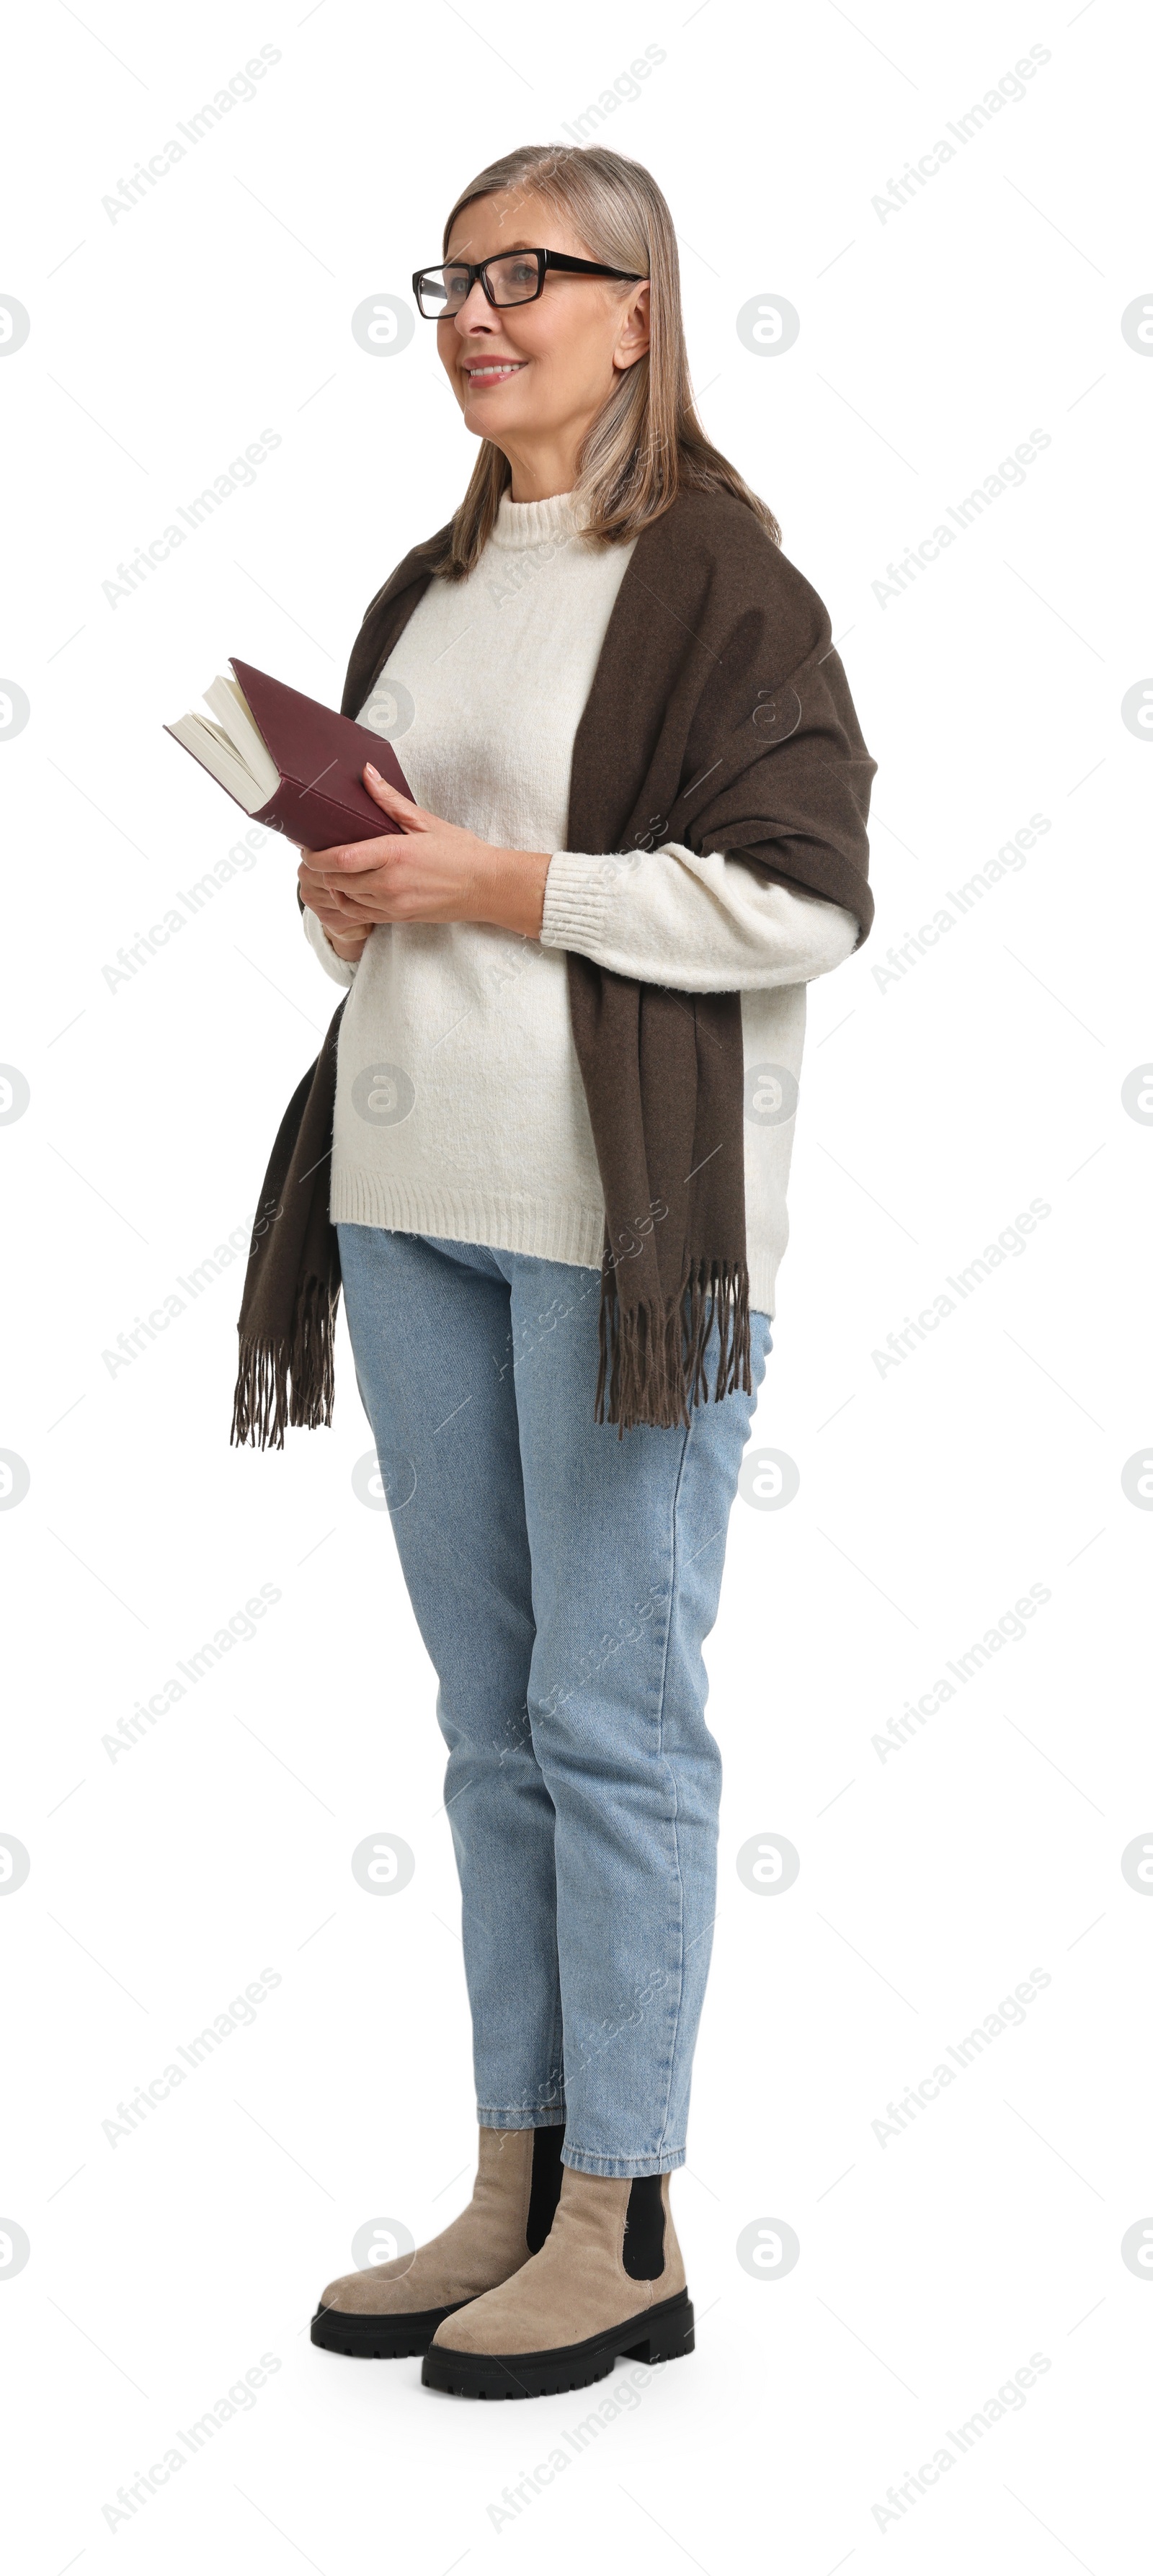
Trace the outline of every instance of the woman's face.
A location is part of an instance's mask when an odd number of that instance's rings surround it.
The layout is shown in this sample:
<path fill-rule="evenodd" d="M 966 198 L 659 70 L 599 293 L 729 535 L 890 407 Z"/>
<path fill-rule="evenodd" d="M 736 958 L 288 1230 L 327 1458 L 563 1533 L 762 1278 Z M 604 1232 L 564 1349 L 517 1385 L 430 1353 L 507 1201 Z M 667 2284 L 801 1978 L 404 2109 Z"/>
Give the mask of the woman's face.
<path fill-rule="evenodd" d="M 609 399 L 619 372 L 635 363 L 648 348 L 648 286 L 548 272 L 541 296 L 526 305 L 494 309 L 476 280 L 462 309 L 437 324 L 438 350 L 469 429 L 513 457 L 543 445 L 575 446 Z M 455 222 L 445 256 L 472 264 L 516 249 L 543 247 L 581 257 L 594 256 L 565 219 L 534 196 L 508 190 L 472 202 Z"/>

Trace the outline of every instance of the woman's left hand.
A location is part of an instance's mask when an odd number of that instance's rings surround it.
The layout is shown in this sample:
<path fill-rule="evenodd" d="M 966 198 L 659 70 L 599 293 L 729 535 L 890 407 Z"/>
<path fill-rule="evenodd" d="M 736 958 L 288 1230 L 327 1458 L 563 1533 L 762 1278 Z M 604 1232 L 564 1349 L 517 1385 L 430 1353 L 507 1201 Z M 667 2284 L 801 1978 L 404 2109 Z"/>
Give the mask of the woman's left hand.
<path fill-rule="evenodd" d="M 311 908 L 338 915 L 352 930 L 375 923 L 473 921 L 493 924 L 536 939 L 540 935 L 545 885 L 551 854 L 521 852 L 498 848 L 420 808 L 388 784 L 369 764 L 364 769 L 364 784 L 376 803 L 401 826 L 401 833 L 321 851 L 302 851 L 299 874 L 303 899 Z"/>

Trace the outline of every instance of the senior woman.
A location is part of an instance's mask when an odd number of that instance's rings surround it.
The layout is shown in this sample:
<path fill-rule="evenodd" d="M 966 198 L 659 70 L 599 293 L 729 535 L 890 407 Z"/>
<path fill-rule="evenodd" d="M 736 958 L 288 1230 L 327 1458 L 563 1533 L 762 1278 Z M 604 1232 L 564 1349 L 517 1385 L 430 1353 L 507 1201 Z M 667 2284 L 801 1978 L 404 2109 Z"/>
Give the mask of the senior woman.
<path fill-rule="evenodd" d="M 452 207 L 440 260 L 413 280 L 466 428 L 482 442 L 467 494 L 449 525 L 406 557 L 371 605 L 352 655 L 343 711 L 398 743 L 412 802 L 369 765 L 369 788 L 397 833 L 303 857 L 298 881 L 308 939 L 348 1001 L 277 1142 L 266 1205 L 332 1154 L 259 1422 L 259 1332 L 238 1436 L 282 1437 L 283 1421 L 329 1418 L 332 1318 L 338 1281 L 412 1607 L 437 1676 L 473 2033 L 480 2152 L 468 2207 L 416 2254 L 333 2280 L 321 2295 L 312 2340 L 340 2353 L 423 2356 L 425 2384 L 473 2395 L 547 2394 L 605 2376 L 620 2353 L 670 2359 L 693 2348 L 693 2316 L 668 2193 L 681 2163 L 714 1911 L 720 1756 L 706 1723 L 703 1643 L 716 1617 L 728 1519 L 769 1344 L 809 981 L 845 960 L 870 927 L 865 824 L 872 771 L 821 600 L 780 551 L 776 521 L 700 430 L 688 383 L 672 217 L 644 168 L 603 148 L 524 147 L 482 171 Z"/>

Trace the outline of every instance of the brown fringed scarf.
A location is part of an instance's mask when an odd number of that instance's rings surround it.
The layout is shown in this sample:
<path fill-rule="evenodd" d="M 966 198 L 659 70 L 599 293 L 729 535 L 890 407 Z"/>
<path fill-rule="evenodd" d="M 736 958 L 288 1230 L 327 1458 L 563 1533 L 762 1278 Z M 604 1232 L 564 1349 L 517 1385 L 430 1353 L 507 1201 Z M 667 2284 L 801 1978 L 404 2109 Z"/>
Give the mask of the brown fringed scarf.
<path fill-rule="evenodd" d="M 685 493 L 639 538 L 618 593 L 574 745 L 566 847 L 626 869 L 667 841 L 750 868 L 759 878 L 822 897 L 855 913 L 863 940 L 872 924 L 865 828 L 874 763 L 866 751 L 823 603 L 742 504 L 725 495 Z M 606 1202 L 596 1417 L 624 1428 L 679 1425 L 709 1393 L 704 1359 L 713 1323 L 719 1332 L 712 1399 L 751 1385 L 744 1197 L 743 1056 L 740 993 L 696 994 L 638 983 L 568 952 L 570 1014 Z M 316 1063 L 297 1088 L 280 1127 L 258 1208 L 243 1304 L 232 1441 L 282 1446 L 285 1426 L 332 1421 L 334 1328 L 340 1283 L 338 1237 L 327 1216 L 340 1005 Z M 341 711 L 357 715 L 436 569 L 448 531 L 406 556 L 369 608 L 351 658 Z"/>

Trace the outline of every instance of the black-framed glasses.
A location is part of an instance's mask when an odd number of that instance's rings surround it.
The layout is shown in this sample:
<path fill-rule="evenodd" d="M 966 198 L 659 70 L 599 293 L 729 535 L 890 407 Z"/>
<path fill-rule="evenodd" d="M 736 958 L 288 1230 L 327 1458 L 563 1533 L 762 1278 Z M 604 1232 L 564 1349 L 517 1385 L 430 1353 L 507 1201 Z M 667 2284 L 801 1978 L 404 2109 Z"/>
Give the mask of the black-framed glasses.
<path fill-rule="evenodd" d="M 536 300 L 542 293 L 547 271 L 555 271 L 641 282 L 640 275 L 537 247 L 494 256 L 476 264 L 454 262 L 419 270 L 413 274 L 412 287 L 421 316 L 438 320 L 460 312 L 478 278 L 489 304 L 498 310 Z"/>

